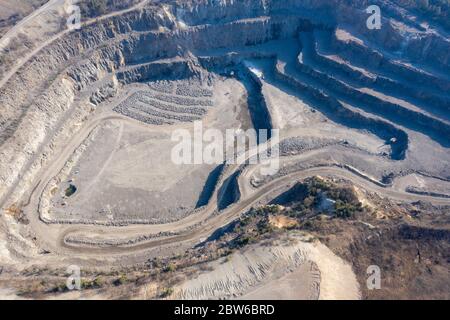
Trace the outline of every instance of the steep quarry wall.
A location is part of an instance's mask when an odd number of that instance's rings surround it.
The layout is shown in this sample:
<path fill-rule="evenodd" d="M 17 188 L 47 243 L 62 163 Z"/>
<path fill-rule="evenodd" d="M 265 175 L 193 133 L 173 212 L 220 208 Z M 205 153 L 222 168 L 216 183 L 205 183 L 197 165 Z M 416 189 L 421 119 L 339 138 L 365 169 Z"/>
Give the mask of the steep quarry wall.
<path fill-rule="evenodd" d="M 403 107 L 397 104 L 391 103 L 360 91 L 330 76 L 323 72 L 320 72 L 297 60 L 296 68 L 300 71 L 301 74 L 306 75 L 312 80 L 316 87 L 326 87 L 337 96 L 349 101 L 372 113 L 381 115 L 384 118 L 395 121 L 406 127 L 410 127 L 423 132 L 432 136 L 446 147 L 450 147 L 450 125 L 440 120 Z"/>
<path fill-rule="evenodd" d="M 51 144 L 57 137 L 62 137 L 75 128 L 80 112 L 88 115 L 93 101 L 95 106 L 114 94 L 119 86 L 136 82 L 168 78 L 174 79 L 199 75 L 208 61 L 205 57 L 200 65 L 196 53 L 211 50 L 219 51 L 224 48 L 247 47 L 279 39 L 296 39 L 299 32 L 322 28 L 333 29 L 337 26 L 353 24 L 348 28 L 366 41 L 364 45 L 334 41 L 331 46 L 344 53 L 357 52 L 361 62 L 383 69 L 395 68 L 398 77 L 403 77 L 410 81 L 431 81 L 441 93 L 449 90 L 449 82 L 441 77 L 413 71 L 404 65 L 397 65 L 387 58 L 391 55 L 402 58 L 430 69 L 439 69 L 443 72 L 450 70 L 450 42 L 440 34 L 399 28 L 390 21 L 380 32 L 370 32 L 365 26 L 367 1 L 258 0 L 218 1 L 199 0 L 195 1 L 164 1 L 158 6 L 150 6 L 123 14 L 102 19 L 56 40 L 38 53 L 19 70 L 0 90 L 0 103 L 2 110 L 0 114 L 0 201 L 1 205 L 16 186 L 32 179 L 33 175 L 26 175 L 27 179 L 22 179 L 29 170 L 36 172 L 47 160 L 53 151 Z M 393 147 L 393 159 L 404 159 L 408 143 L 408 137 L 397 127 L 379 120 L 368 120 L 357 113 L 349 110 L 331 98 L 323 95 L 312 94 L 328 106 L 330 115 L 344 118 L 355 127 L 367 127 L 386 140 L 395 137 L 397 142 Z M 421 115 L 409 114 L 417 123 L 435 131 L 434 135 L 448 135 L 447 125 L 421 118 Z M 361 95 L 367 104 L 381 107 L 384 117 L 393 105 L 381 102 L 365 95 Z M 394 15 L 399 10 L 386 1 L 375 1 Z M 279 77 L 292 86 L 298 87 L 299 83 L 279 72 Z M 369 55 L 367 47 L 372 45 L 378 49 Z M 403 116 L 404 110 L 397 108 L 397 116 Z M 302 90 L 311 91 L 310 87 L 300 86 Z M 348 95 L 355 93 L 342 89 Z M 322 82 L 329 79 L 317 79 Z M 45 149 L 45 156 L 40 156 Z M 318 75 L 312 71 L 311 76 Z"/>
<path fill-rule="evenodd" d="M 280 65 L 277 63 L 275 75 L 278 79 L 290 86 L 295 90 L 304 94 L 304 96 L 316 102 L 319 107 L 319 110 L 332 119 L 344 123 L 348 126 L 354 128 L 366 128 L 387 142 L 393 138 L 396 138 L 396 143 L 392 145 L 392 159 L 401 160 L 405 158 L 408 147 L 408 137 L 405 132 L 388 123 L 378 119 L 368 118 L 343 106 L 337 99 L 324 94 L 319 90 L 299 81 L 294 77 L 285 73 Z"/>

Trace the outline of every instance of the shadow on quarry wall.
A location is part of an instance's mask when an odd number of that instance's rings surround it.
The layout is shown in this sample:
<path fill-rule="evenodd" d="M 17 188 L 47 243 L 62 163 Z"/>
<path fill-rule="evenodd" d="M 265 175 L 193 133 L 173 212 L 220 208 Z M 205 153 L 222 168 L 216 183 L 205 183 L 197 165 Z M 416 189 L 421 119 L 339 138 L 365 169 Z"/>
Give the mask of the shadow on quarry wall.
<path fill-rule="evenodd" d="M 343 63 L 339 63 L 328 56 L 336 53 L 329 48 L 328 44 L 332 36 L 330 31 L 320 31 L 316 33 L 302 33 L 300 39 L 304 47 L 304 59 L 308 58 L 309 62 L 313 62 L 323 72 L 334 75 L 337 75 L 356 88 L 360 88 L 365 86 L 409 102 L 417 106 L 421 109 L 436 115 L 446 120 L 450 120 L 450 99 L 433 92 L 436 91 L 431 82 L 424 82 L 420 75 L 414 73 L 414 71 L 410 71 L 411 77 L 416 80 L 414 84 L 409 83 L 409 81 L 400 74 L 397 74 L 398 81 L 386 76 L 380 71 L 381 67 L 370 71 L 373 72 L 381 72 L 374 77 Z M 352 65 L 357 57 L 346 57 L 353 59 L 349 61 Z"/>
<path fill-rule="evenodd" d="M 271 116 L 269 111 L 264 97 L 262 93 L 262 88 L 261 84 L 254 79 L 249 73 L 241 69 L 238 75 L 239 79 L 246 89 L 248 96 L 247 101 L 250 115 L 252 120 L 253 126 L 255 130 L 266 129 L 268 133 L 267 139 L 271 139 L 271 131 L 273 128 L 272 123 Z M 258 135 L 257 143 L 260 144 L 260 136 Z"/>
<path fill-rule="evenodd" d="M 208 204 L 213 194 L 224 168 L 224 164 L 221 164 L 212 170 L 208 176 L 203 189 L 199 197 L 198 201 L 195 208 L 199 208 L 204 206 Z"/>
<path fill-rule="evenodd" d="M 367 117 L 360 113 L 347 108 L 335 98 L 326 94 L 322 91 L 289 74 L 287 74 L 279 68 L 277 55 L 259 52 L 254 54 L 246 53 L 235 53 L 213 58 L 202 58 L 202 65 L 211 71 L 219 73 L 225 68 L 229 71 L 232 70 L 241 70 L 237 67 L 246 59 L 262 59 L 272 61 L 269 66 L 264 68 L 265 77 L 264 81 L 279 88 L 287 93 L 305 101 L 329 118 L 334 121 L 350 128 L 369 131 L 384 140 L 386 144 L 391 146 L 391 153 L 390 157 L 395 160 L 404 160 L 409 143 L 407 133 L 399 128 L 381 119 Z M 249 108 L 252 116 L 252 120 L 256 128 L 272 128 L 271 120 L 267 105 L 261 92 L 261 84 L 246 69 L 245 73 L 242 69 L 239 74 L 239 80 L 245 85 L 249 95 Z"/>
<path fill-rule="evenodd" d="M 241 222 L 239 220 L 235 220 L 224 226 L 220 228 L 215 230 L 206 240 L 198 244 L 197 247 L 201 247 L 205 245 L 203 244 L 219 239 L 224 235 L 232 231 L 237 227 L 235 226 Z"/>
<path fill-rule="evenodd" d="M 129 69 L 117 73 L 117 80 L 123 84 L 128 84 L 138 82 L 144 82 L 160 80 L 176 80 L 187 79 L 199 74 L 192 67 L 188 61 L 176 61 L 174 62 L 154 62 L 129 68 Z"/>
<path fill-rule="evenodd" d="M 224 210 L 232 204 L 237 202 L 240 198 L 240 192 L 238 182 L 238 178 L 241 172 L 239 170 L 232 175 L 226 179 L 220 188 L 217 196 L 217 200 L 218 204 L 217 204 L 219 211 Z"/>

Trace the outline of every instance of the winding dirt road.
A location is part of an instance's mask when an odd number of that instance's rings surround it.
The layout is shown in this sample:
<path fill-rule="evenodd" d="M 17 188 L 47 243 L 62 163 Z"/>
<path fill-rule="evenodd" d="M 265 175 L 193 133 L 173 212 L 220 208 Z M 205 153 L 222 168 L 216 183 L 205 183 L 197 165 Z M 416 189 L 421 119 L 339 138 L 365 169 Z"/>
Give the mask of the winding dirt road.
<path fill-rule="evenodd" d="M 249 181 L 252 173 L 258 169 L 257 165 L 246 167 L 240 175 L 238 181 L 241 192 L 241 198 L 239 202 L 222 211 L 218 215 L 217 202 L 219 185 L 239 169 L 238 165 L 227 166 L 221 180 L 213 194 L 209 203 L 201 210 L 187 217 L 172 223 L 147 225 L 111 226 L 72 224 L 68 225 L 47 223 L 40 219 L 39 208 L 42 193 L 49 182 L 64 167 L 65 163 L 96 127 L 104 121 L 113 120 L 124 121 L 138 125 L 135 121 L 114 114 L 102 114 L 92 119 L 66 146 L 51 163 L 44 173 L 39 176 L 29 199 L 28 205 L 25 209 L 31 225 L 43 247 L 47 248 L 51 251 L 60 253 L 74 258 L 90 256 L 103 257 L 127 254 L 175 244 L 179 245 L 186 244 L 198 243 L 208 237 L 216 230 L 226 225 L 263 199 L 270 199 L 287 190 L 300 180 L 308 177 L 320 175 L 342 178 L 352 181 L 356 186 L 394 200 L 412 202 L 421 200 L 431 202 L 438 205 L 450 205 L 450 199 L 438 198 L 427 196 L 416 195 L 380 186 L 372 181 L 338 166 L 320 167 L 303 170 L 277 178 L 258 188 L 253 188 Z M 89 244 L 68 243 L 67 238 L 89 239 Z M 135 241 L 132 245 L 128 244 L 130 240 L 136 239 L 145 235 L 147 240 Z M 104 245 L 105 241 L 110 242 L 116 241 L 116 245 Z M 161 236 L 161 233 L 176 234 L 172 236 Z M 286 157 L 281 160 L 288 162 L 293 160 Z"/>

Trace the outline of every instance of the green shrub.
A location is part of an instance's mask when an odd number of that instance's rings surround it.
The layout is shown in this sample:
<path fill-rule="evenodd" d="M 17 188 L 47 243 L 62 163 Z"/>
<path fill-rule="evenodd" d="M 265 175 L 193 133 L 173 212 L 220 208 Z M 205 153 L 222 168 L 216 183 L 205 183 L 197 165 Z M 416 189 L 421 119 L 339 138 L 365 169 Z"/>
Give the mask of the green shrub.
<path fill-rule="evenodd" d="M 176 265 L 172 263 L 169 263 L 164 270 L 164 272 L 174 272 L 176 269 Z"/>
<path fill-rule="evenodd" d="M 346 203 L 341 200 L 337 200 L 335 204 L 335 213 L 337 217 L 342 218 L 349 218 L 353 217 L 355 213 L 362 210 L 362 206 L 361 203 L 353 204 L 355 203 Z"/>
<path fill-rule="evenodd" d="M 102 287 L 104 285 L 104 281 L 103 278 L 99 277 L 98 277 L 94 279 L 93 283 L 93 287 L 98 288 Z"/>
<path fill-rule="evenodd" d="M 114 281 L 114 285 L 118 286 L 123 285 L 126 283 L 127 283 L 128 279 L 126 276 L 127 275 L 122 274 L 119 278 Z"/>
<path fill-rule="evenodd" d="M 160 296 L 162 298 L 166 298 L 173 294 L 174 291 L 173 288 L 167 287 L 169 288 L 164 288 L 161 293 Z"/>
<path fill-rule="evenodd" d="M 97 277 L 96 279 L 90 280 L 82 279 L 81 282 L 81 288 L 84 289 L 93 289 L 100 288 L 104 285 L 104 281 L 101 277 Z"/>

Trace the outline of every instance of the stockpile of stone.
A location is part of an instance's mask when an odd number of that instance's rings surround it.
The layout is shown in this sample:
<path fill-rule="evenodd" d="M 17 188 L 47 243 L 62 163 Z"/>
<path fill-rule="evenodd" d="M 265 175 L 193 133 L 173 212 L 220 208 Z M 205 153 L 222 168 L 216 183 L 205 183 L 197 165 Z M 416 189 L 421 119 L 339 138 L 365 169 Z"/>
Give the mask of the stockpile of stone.
<path fill-rule="evenodd" d="M 177 87 L 176 94 L 182 96 L 187 96 L 197 98 L 211 98 L 213 95 L 212 91 L 206 88 L 203 88 L 199 86 L 195 85 L 179 84 Z"/>
<path fill-rule="evenodd" d="M 211 107 L 213 104 L 210 99 L 195 99 L 191 97 L 187 97 L 161 93 L 163 91 L 168 92 L 176 87 L 168 82 L 154 82 L 148 85 L 156 91 L 138 91 L 134 93 L 114 109 L 116 112 L 147 124 L 161 125 L 166 124 L 172 124 L 175 122 L 190 122 L 198 120 L 207 113 L 206 107 Z M 201 95 L 208 95 L 206 91 Z M 198 87 L 194 87 L 194 90 L 198 90 Z M 182 86 L 187 87 L 187 85 Z"/>

